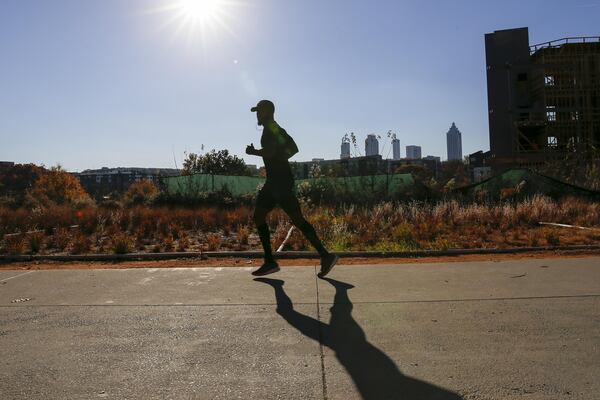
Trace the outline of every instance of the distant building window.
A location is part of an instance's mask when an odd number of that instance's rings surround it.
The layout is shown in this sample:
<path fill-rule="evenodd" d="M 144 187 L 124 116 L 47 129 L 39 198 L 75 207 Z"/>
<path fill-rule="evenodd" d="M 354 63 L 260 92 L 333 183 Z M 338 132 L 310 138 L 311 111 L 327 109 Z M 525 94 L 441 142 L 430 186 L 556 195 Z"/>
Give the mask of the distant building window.
<path fill-rule="evenodd" d="M 546 116 L 547 114 L 547 121 L 556 121 L 556 110 L 554 106 L 548 106 L 547 109 Z"/>
<path fill-rule="evenodd" d="M 552 148 L 556 148 L 558 145 L 557 141 L 557 137 L 551 136 L 550 135 L 547 139 L 547 141 L 548 147 Z"/>
<path fill-rule="evenodd" d="M 548 86 L 554 86 L 555 84 L 555 79 L 553 75 L 549 75 L 545 76 L 545 85 Z"/>
<path fill-rule="evenodd" d="M 575 111 L 571 113 L 571 119 L 574 121 L 578 121 L 579 119 L 579 112 L 577 111 Z"/>

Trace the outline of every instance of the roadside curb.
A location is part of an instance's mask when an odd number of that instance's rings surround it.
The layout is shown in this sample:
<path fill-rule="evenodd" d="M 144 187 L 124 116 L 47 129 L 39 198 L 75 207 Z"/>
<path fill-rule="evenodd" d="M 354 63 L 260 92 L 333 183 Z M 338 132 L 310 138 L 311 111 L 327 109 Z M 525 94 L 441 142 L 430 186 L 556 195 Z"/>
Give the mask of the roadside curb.
<path fill-rule="evenodd" d="M 137 261 L 150 261 L 179 259 L 234 258 L 262 258 L 264 252 L 258 251 L 210 251 L 208 252 L 184 252 L 150 253 L 106 254 L 74 255 L 0 255 L 0 263 L 26 262 L 33 261 L 89 262 L 99 261 L 110 262 Z M 600 245 L 579 245 L 575 246 L 535 247 L 508 248 L 504 249 L 493 248 L 473 249 L 424 250 L 403 252 L 369 251 L 333 252 L 343 258 L 406 258 L 452 256 L 469 255 L 537 253 L 549 252 L 594 251 L 600 251 Z M 318 253 L 313 251 L 285 251 L 276 253 L 277 258 L 284 259 L 319 258 Z"/>

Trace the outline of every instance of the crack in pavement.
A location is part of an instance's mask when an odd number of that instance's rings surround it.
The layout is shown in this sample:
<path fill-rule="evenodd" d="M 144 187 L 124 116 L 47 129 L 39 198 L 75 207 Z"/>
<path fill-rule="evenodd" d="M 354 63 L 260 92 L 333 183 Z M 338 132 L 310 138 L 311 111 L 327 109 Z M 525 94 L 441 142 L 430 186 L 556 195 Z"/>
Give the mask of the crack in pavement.
<path fill-rule="evenodd" d="M 319 347 L 321 367 L 322 377 L 323 399 L 327 400 L 327 389 L 325 367 L 324 362 L 323 339 L 323 333 L 321 328 L 320 307 L 317 270 L 316 264 L 314 268 L 315 274 L 316 298 L 317 301 L 316 306 L 317 315 L 317 319 L 319 323 L 318 327 L 318 331 Z"/>
<path fill-rule="evenodd" d="M 590 298 L 600 298 L 600 294 L 583 294 L 581 295 L 564 295 L 542 296 L 509 297 L 491 298 L 453 299 L 425 300 L 408 300 L 386 301 L 353 301 L 353 305 L 386 304 L 403 304 L 436 303 L 471 302 L 506 301 L 539 300 Z M 277 303 L 239 303 L 225 304 L 221 303 L 217 304 L 197 304 L 192 303 L 188 304 L 31 304 L 14 306 L 6 305 L 0 305 L 0 308 L 35 307 L 246 307 L 269 306 L 277 306 Z M 296 305 L 333 305 L 333 303 L 326 302 L 321 303 L 318 297 L 318 288 L 317 291 L 317 302 L 308 302 L 296 303 Z"/>

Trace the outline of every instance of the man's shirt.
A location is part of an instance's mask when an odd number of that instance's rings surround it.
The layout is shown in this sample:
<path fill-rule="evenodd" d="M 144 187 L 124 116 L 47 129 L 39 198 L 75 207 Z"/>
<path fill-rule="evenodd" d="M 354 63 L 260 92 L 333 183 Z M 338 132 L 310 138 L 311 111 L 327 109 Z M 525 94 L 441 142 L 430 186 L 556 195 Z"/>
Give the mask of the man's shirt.
<path fill-rule="evenodd" d="M 272 185 L 276 188 L 289 189 L 293 186 L 294 178 L 288 160 L 291 151 L 294 155 L 297 151 L 297 147 L 286 131 L 275 122 L 271 122 L 264 127 L 261 139 L 261 144 L 263 151 L 263 160 L 266 172 L 266 184 Z"/>

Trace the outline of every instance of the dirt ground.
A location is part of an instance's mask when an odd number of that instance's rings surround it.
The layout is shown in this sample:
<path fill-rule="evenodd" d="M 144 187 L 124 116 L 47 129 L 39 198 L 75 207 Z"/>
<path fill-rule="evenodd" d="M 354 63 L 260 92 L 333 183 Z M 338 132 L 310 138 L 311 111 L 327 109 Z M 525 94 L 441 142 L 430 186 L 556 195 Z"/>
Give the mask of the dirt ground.
<path fill-rule="evenodd" d="M 197 259 L 183 259 L 148 261 L 100 262 L 62 262 L 42 261 L 20 262 L 0 264 L 0 270 L 53 270 L 76 269 L 117 269 L 140 268 L 187 268 L 210 267 L 227 267 L 260 266 L 262 260 L 258 259 L 234 258 L 210 258 L 205 260 Z M 600 251 L 558 251 L 554 252 L 537 252 L 514 254 L 469 255 L 434 257 L 377 258 L 341 258 L 338 265 L 402 264 L 413 263 L 438 263 L 480 261 L 494 261 L 528 259 L 567 258 L 578 258 L 600 256 Z M 318 259 L 283 259 L 278 261 L 281 266 L 287 267 L 313 265 L 318 265 Z"/>

